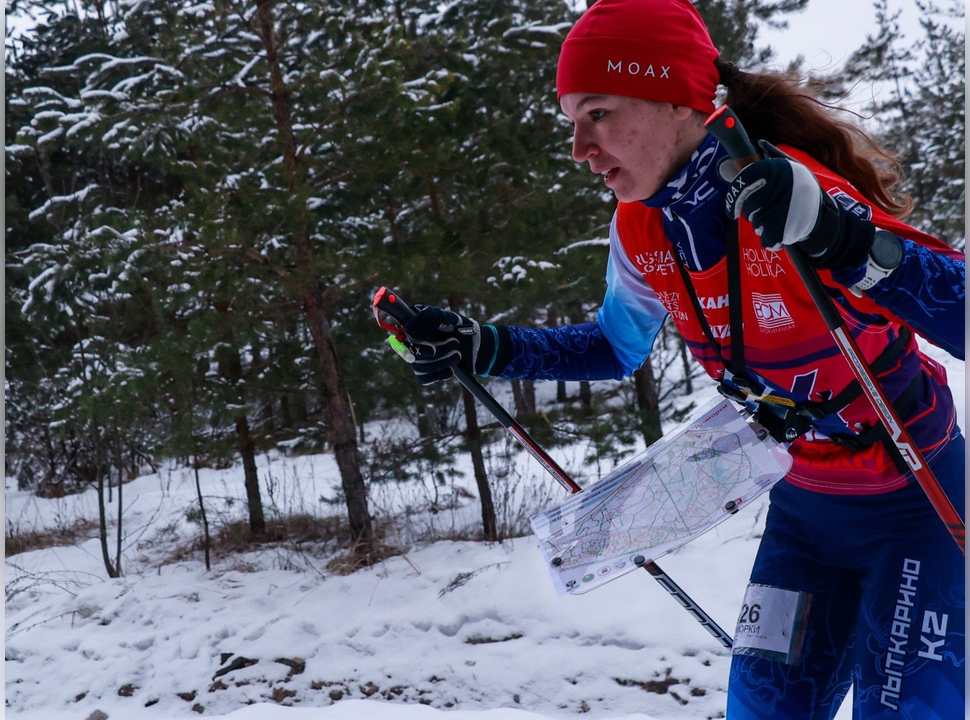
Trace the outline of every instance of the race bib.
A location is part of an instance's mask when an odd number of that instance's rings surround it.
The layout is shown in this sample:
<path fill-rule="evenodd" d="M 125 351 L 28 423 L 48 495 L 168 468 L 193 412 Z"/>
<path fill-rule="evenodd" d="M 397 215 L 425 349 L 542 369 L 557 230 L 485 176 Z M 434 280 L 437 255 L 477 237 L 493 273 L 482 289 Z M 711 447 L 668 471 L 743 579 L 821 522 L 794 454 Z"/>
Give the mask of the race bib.
<path fill-rule="evenodd" d="M 804 637 L 811 597 L 810 593 L 793 591 L 759 584 L 750 584 L 747 589 L 737 624 L 733 650 L 734 654 L 761 656 L 788 664 L 794 664 L 798 657 Z"/>

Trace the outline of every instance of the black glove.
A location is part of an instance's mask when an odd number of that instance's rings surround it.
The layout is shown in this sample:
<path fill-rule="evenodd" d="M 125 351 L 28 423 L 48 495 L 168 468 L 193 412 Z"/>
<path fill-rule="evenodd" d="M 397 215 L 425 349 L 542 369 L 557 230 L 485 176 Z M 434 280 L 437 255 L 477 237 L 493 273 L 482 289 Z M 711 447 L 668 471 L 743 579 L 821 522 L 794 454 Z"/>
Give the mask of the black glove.
<path fill-rule="evenodd" d="M 727 214 L 736 219 L 743 213 L 752 224 L 764 248 L 776 252 L 784 246 L 796 244 L 805 251 L 809 262 L 816 268 L 836 270 L 860 267 L 866 263 L 873 243 L 875 226 L 843 209 L 833 198 L 824 192 L 810 170 L 800 163 L 784 158 L 762 159 L 744 168 L 732 182 L 726 198 Z"/>
<path fill-rule="evenodd" d="M 485 375 L 500 372 L 508 363 L 508 356 L 498 365 L 499 336 L 507 336 L 507 328 L 487 325 L 483 327 L 476 321 L 451 311 L 432 306 L 413 305 L 416 315 L 404 325 L 404 329 L 415 357 L 411 366 L 420 384 L 427 385 L 452 377 L 456 365 L 469 374 Z"/>

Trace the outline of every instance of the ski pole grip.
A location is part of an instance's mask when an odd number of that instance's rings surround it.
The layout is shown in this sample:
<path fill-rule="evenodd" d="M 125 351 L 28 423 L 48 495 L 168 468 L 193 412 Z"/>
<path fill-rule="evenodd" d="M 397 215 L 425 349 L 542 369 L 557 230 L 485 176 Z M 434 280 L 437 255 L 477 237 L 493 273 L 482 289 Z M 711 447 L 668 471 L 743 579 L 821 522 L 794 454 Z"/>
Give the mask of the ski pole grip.
<path fill-rule="evenodd" d="M 391 316 L 403 326 L 416 314 L 410 306 L 398 295 L 387 288 L 382 286 L 375 295 L 373 302 L 373 307 Z"/>
<path fill-rule="evenodd" d="M 715 136 L 724 147 L 740 169 L 760 159 L 760 154 L 750 140 L 743 126 L 731 108 L 726 105 L 721 105 L 705 122 L 705 126 L 711 134 Z"/>

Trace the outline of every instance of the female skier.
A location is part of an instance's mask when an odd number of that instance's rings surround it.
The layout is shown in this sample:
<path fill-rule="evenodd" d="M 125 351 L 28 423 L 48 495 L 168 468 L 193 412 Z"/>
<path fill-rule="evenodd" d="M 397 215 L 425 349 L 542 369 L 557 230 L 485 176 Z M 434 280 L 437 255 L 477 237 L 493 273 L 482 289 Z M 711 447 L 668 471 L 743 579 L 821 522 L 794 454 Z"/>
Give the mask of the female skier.
<path fill-rule="evenodd" d="M 452 376 L 453 365 L 482 376 L 575 381 L 624 377 L 644 363 L 662 323 L 669 315 L 697 360 L 726 393 L 748 406 L 777 439 L 791 442 L 792 470 L 771 492 L 767 523 L 739 620 L 728 690 L 727 718 L 832 718 L 853 682 L 854 718 L 964 718 L 965 560 L 913 477 L 896 465 L 886 447 L 887 436 L 782 247 L 797 244 L 811 261 L 895 408 L 961 517 L 964 509 L 964 444 L 943 368 L 920 352 L 915 333 L 964 358 L 965 257 L 901 221 L 909 207 L 892 192 L 899 179 L 889 156 L 859 129 L 837 119 L 798 85 L 781 75 L 743 72 L 721 59 L 699 14 L 688 0 L 599 0 L 573 27 L 561 48 L 556 88 L 562 110 L 574 125 L 572 156 L 602 178 L 618 200 L 610 231 L 606 293 L 595 322 L 545 329 L 483 325 L 451 311 L 425 306 L 404 328 L 418 356 L 411 367 L 423 385 Z M 719 83 L 751 138 L 770 141 L 775 151 L 736 174 L 724 148 L 705 129 Z M 758 639 L 744 632 L 753 622 L 757 614 Z"/>

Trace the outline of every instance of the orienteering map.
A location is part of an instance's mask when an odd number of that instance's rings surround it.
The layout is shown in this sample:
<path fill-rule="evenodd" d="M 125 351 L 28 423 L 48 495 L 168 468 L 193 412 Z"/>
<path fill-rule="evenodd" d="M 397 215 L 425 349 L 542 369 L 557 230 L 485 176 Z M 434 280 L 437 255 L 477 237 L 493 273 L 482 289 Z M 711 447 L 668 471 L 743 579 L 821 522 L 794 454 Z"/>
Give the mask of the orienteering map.
<path fill-rule="evenodd" d="M 762 439 L 727 399 L 715 399 L 697 411 L 692 418 L 607 477 L 558 506 L 530 518 L 559 594 L 584 593 L 637 568 L 634 557 L 654 560 L 701 535 L 767 490 L 789 470 L 792 462 L 786 451 L 769 437 Z"/>

